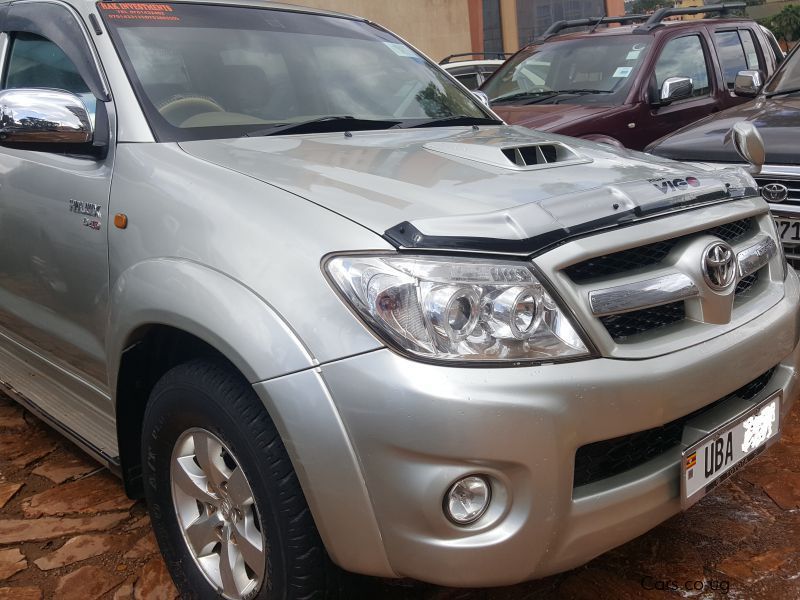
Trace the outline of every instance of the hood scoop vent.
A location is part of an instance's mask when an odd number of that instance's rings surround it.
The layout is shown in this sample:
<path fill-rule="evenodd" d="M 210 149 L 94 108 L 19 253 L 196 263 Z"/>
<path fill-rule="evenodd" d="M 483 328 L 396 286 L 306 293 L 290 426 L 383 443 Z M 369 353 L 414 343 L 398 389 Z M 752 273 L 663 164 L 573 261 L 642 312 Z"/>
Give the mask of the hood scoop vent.
<path fill-rule="evenodd" d="M 592 160 L 583 156 L 567 145 L 561 142 L 544 142 L 532 144 L 509 146 L 485 146 L 467 143 L 434 142 L 424 145 L 428 150 L 459 158 L 513 170 L 535 170 L 580 164 L 591 163 Z"/>
<path fill-rule="evenodd" d="M 577 160 L 579 157 L 574 151 L 560 144 L 550 143 L 540 144 L 501 149 L 502 153 L 513 163 L 519 167 L 526 167 L 551 164 L 560 162 Z"/>

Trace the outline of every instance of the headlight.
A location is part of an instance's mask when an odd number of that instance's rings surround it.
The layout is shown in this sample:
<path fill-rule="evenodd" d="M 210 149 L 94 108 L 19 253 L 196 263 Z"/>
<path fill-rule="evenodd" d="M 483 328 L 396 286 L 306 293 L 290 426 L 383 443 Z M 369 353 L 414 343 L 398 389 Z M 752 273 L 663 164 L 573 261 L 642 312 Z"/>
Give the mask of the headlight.
<path fill-rule="evenodd" d="M 390 255 L 376 256 L 356 256 L 334 256 L 324 265 L 331 279 L 344 297 L 377 333 L 403 350 L 424 358 L 454 361 L 549 361 L 587 356 L 589 351 L 571 321 L 536 277 L 531 267 L 519 262 L 472 259 Z"/>

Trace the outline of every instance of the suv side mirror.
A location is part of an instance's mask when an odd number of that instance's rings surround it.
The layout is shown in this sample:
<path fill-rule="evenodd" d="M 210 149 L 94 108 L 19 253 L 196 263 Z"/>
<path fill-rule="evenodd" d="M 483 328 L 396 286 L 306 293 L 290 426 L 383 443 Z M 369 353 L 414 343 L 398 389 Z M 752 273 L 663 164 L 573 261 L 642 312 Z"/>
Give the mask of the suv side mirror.
<path fill-rule="evenodd" d="M 685 77 L 669 77 L 663 83 L 660 91 L 659 100 L 659 104 L 665 106 L 675 101 L 690 98 L 693 91 L 693 82 L 691 78 Z"/>
<path fill-rule="evenodd" d="M 756 175 L 760 173 L 765 161 L 765 148 L 762 136 L 755 125 L 747 121 L 739 121 L 732 126 L 725 138 L 725 143 L 733 145 L 736 151 L 744 160 L 750 164 L 748 171 L 752 174 Z"/>
<path fill-rule="evenodd" d="M 741 97 L 756 97 L 759 93 L 763 85 L 763 78 L 761 72 L 756 70 L 743 70 L 738 73 L 735 79 L 734 88 L 734 95 Z"/>
<path fill-rule="evenodd" d="M 50 89 L 12 89 L 0 91 L 0 143 L 8 144 L 65 145 L 87 145 L 92 142 L 94 133 L 92 124 L 85 106 L 79 97 L 66 91 Z"/>
<path fill-rule="evenodd" d="M 490 101 L 488 95 L 484 92 L 479 90 L 475 90 L 471 93 L 485 106 L 490 108 Z"/>

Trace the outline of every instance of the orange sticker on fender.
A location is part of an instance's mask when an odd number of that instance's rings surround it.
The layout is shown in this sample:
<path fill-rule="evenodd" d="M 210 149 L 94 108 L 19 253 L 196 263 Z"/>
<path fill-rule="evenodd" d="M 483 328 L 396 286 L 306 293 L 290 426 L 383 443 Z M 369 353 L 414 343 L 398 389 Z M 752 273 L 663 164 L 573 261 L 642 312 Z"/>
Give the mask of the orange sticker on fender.
<path fill-rule="evenodd" d="M 110 19 L 125 20 L 152 21 L 180 21 L 180 17 L 174 15 L 174 11 L 173 7 L 167 4 L 139 3 L 107 2 L 99 2 L 100 9 L 106 12 L 106 17 Z"/>

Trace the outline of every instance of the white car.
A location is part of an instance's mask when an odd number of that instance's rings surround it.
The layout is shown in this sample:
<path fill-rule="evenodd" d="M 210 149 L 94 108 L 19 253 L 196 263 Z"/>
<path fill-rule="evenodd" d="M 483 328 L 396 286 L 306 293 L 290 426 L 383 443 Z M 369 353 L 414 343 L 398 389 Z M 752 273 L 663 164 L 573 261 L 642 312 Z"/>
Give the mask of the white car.
<path fill-rule="evenodd" d="M 466 53 L 448 56 L 438 64 L 447 71 L 466 87 L 471 90 L 476 90 L 505 62 L 505 58 L 509 55 L 494 53 L 489 54 L 475 53 Z M 475 56 L 484 56 L 488 57 L 493 56 L 499 58 L 486 58 L 478 60 L 473 59 L 451 62 L 453 58 L 468 57 L 473 57 Z"/>

